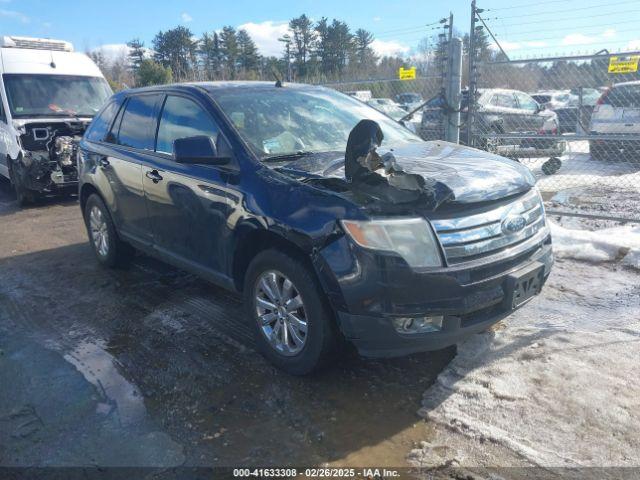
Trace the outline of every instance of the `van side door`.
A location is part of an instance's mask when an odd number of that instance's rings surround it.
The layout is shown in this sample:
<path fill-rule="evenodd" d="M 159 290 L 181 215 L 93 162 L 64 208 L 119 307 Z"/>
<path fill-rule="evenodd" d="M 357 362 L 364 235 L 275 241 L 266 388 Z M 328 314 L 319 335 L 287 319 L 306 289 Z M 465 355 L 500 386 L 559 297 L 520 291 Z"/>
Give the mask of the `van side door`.
<path fill-rule="evenodd" d="M 226 150 L 227 156 L 233 156 L 216 122 L 199 101 L 185 94 L 169 93 L 164 101 L 159 117 L 155 156 L 146 158 L 143 164 L 143 182 L 149 216 L 153 232 L 155 249 L 174 263 L 181 264 L 188 268 L 199 270 L 201 274 L 211 277 L 224 276 L 227 254 L 224 250 L 227 243 L 227 221 L 231 211 L 228 199 L 235 194 L 227 185 L 228 175 L 238 175 L 226 166 L 218 166 L 176 163 L 173 156 L 173 143 L 176 139 L 202 135 L 213 137 L 220 153 Z"/>

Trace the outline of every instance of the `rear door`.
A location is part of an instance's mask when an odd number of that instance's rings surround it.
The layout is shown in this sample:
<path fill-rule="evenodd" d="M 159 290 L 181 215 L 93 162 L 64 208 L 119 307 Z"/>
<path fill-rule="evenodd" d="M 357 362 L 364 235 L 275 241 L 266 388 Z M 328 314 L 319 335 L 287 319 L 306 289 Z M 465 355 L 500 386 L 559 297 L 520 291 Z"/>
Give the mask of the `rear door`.
<path fill-rule="evenodd" d="M 142 178 L 142 165 L 149 155 L 153 155 L 157 111 L 163 96 L 157 93 L 147 93 L 130 96 L 121 108 L 106 138 L 109 147 L 98 161 L 100 170 L 106 181 L 100 187 L 106 195 L 114 221 L 118 227 L 120 233 L 132 240 L 151 244 L 152 234 L 147 211 Z"/>
<path fill-rule="evenodd" d="M 522 132 L 528 132 L 537 133 L 542 130 L 545 121 L 544 117 L 540 115 L 538 103 L 529 95 L 523 92 L 514 92 L 518 105 L 517 122 Z"/>
<path fill-rule="evenodd" d="M 507 133 L 521 132 L 518 117 L 519 112 L 516 100 L 512 92 L 508 91 L 494 93 L 489 102 L 485 107 L 485 114 L 487 119 L 488 127 L 492 130 L 498 130 L 502 129 L 502 132 Z"/>
<path fill-rule="evenodd" d="M 227 180 L 231 174 L 227 167 L 175 163 L 173 156 L 173 143 L 176 139 L 202 135 L 213 137 L 220 152 L 231 154 L 216 122 L 198 100 L 185 95 L 170 93 L 165 99 L 159 117 L 155 156 L 146 160 L 143 167 L 143 181 L 146 201 L 154 237 L 154 245 L 159 252 L 170 256 L 177 261 L 200 270 L 204 273 L 215 275 L 224 271 L 226 255 L 224 251 L 227 219 L 231 211 L 228 198 L 235 195 L 228 185 Z"/>

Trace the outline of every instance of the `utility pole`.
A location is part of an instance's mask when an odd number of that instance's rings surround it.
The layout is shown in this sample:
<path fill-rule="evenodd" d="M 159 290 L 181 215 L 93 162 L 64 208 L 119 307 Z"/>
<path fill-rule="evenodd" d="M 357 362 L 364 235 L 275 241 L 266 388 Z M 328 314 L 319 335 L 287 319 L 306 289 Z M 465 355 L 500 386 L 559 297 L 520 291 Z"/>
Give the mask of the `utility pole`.
<path fill-rule="evenodd" d="M 475 56 L 476 15 L 476 0 L 472 0 L 471 7 L 471 22 L 469 34 L 468 70 L 468 101 L 466 125 L 466 144 L 470 146 L 472 145 L 472 132 L 474 115 L 476 83 L 475 76 Z"/>
<path fill-rule="evenodd" d="M 462 40 L 456 37 L 451 39 L 449 43 L 449 67 L 447 79 L 446 92 L 447 110 L 445 130 L 445 140 L 454 143 L 459 143 L 460 137 L 460 119 L 461 97 L 462 63 Z"/>
<path fill-rule="evenodd" d="M 453 33 L 453 14 L 450 10 L 450 14 L 448 24 L 448 41 L 450 45 L 452 39 Z"/>

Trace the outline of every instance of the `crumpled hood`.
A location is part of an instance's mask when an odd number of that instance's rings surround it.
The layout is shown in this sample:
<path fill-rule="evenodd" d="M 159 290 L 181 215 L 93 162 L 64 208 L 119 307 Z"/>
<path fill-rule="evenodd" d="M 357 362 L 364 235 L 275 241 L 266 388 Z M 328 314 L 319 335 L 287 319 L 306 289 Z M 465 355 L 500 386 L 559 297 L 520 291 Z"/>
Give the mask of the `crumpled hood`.
<path fill-rule="evenodd" d="M 472 203 L 495 200 L 519 193 L 526 192 L 534 186 L 535 178 L 527 168 L 517 162 L 494 154 L 468 147 L 442 141 L 412 143 L 387 149 L 383 147 L 379 151 L 392 151 L 398 164 L 407 172 L 421 175 L 426 178 L 434 179 L 449 187 L 453 191 L 456 203 Z M 320 154 L 301 158 L 277 170 L 300 177 L 344 178 L 344 156 L 334 152 Z"/>

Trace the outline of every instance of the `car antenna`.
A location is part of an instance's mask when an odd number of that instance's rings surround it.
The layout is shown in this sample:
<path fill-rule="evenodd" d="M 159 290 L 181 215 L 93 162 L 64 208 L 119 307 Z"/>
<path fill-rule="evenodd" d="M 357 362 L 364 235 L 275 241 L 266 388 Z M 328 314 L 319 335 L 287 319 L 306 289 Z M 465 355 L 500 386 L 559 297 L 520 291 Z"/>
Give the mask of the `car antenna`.
<path fill-rule="evenodd" d="M 275 83 L 275 87 L 277 88 L 281 88 L 283 87 L 283 83 L 280 76 L 276 70 L 275 71 L 275 67 L 272 71 L 272 73 L 276 81 Z"/>

